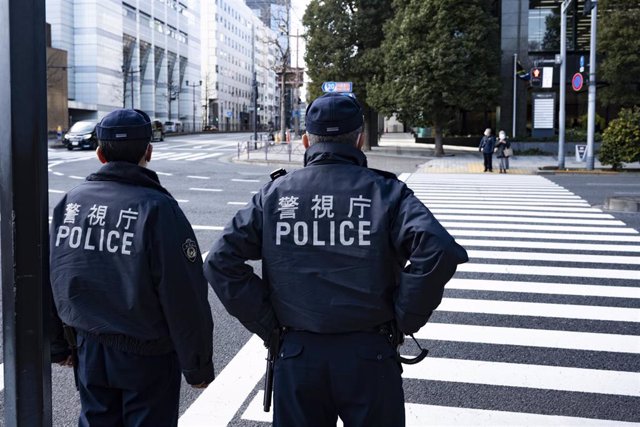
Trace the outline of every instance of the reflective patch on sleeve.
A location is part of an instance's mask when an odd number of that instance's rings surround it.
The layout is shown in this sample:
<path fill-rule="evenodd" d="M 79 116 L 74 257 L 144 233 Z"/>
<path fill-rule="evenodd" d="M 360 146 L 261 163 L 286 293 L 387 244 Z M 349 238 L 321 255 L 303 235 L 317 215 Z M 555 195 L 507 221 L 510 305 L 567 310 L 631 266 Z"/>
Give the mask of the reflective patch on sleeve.
<path fill-rule="evenodd" d="M 183 252 L 186 258 L 192 263 L 196 261 L 198 255 L 198 251 L 197 244 L 192 239 L 188 238 L 182 245 Z"/>

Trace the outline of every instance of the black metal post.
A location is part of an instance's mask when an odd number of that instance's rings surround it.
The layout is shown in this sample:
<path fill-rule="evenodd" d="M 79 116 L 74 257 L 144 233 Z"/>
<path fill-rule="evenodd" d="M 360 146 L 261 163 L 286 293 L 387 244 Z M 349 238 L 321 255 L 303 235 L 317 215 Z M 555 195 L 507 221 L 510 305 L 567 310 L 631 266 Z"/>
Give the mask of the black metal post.
<path fill-rule="evenodd" d="M 50 292 L 48 277 L 48 234 L 47 117 L 45 18 L 45 0 L 19 1 L 0 2 L 0 73 L 4 78 L 0 79 L 0 132 L 0 239 L 2 276 L 3 341 L 4 363 L 4 425 L 9 426 L 50 426 L 52 422 L 51 399 L 51 373 L 48 335 Z"/>
<path fill-rule="evenodd" d="M 258 97 L 258 88 L 256 72 L 254 72 L 253 75 L 252 89 L 253 107 L 253 118 L 252 122 L 253 132 L 253 137 L 254 141 L 257 141 L 257 132 L 258 102 L 257 103 Z"/>

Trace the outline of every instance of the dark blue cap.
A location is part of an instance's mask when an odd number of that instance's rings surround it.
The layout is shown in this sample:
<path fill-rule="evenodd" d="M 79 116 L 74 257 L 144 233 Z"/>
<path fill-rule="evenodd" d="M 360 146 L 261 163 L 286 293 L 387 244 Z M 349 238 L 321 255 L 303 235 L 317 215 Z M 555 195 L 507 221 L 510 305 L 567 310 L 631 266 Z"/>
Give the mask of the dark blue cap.
<path fill-rule="evenodd" d="M 99 140 L 110 141 L 145 140 L 150 140 L 152 135 L 152 130 L 149 116 L 141 110 L 129 109 L 117 109 L 105 116 L 96 127 L 97 136 Z"/>
<path fill-rule="evenodd" d="M 315 99 L 307 108 L 305 121 L 306 125 L 306 129 L 309 134 L 325 136 L 338 135 L 344 134 L 355 130 L 363 125 L 363 113 L 359 103 L 353 95 L 340 93 L 327 93 Z"/>

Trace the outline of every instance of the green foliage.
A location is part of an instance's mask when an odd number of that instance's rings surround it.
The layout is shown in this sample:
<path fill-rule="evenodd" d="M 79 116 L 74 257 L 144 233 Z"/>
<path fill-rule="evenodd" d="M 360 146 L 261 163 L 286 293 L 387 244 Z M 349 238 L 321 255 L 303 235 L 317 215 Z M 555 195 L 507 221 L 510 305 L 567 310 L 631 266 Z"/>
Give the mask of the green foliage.
<path fill-rule="evenodd" d="M 607 104 L 616 104 L 624 106 L 640 105 L 640 6 L 637 0 L 601 0 L 598 4 L 599 13 L 598 46 L 598 51 L 606 54 L 598 71 L 598 79 L 608 83 L 598 94 L 599 99 Z"/>
<path fill-rule="evenodd" d="M 499 74 L 500 54 L 499 31 L 496 18 L 490 14 L 490 0 L 395 0 L 393 4 L 395 15 L 384 27 L 385 38 L 382 45 L 384 73 L 376 74 L 368 86 L 369 102 L 379 111 L 387 115 L 397 112 L 400 121 L 416 126 L 434 126 L 437 145 L 443 129 L 459 110 L 482 110 L 493 106 L 499 94 Z"/>
<path fill-rule="evenodd" d="M 321 84 L 325 81 L 352 81 L 354 85 L 354 92 L 360 101 L 368 104 L 366 83 L 375 75 L 382 72 L 379 48 L 383 38 L 382 25 L 392 16 L 391 0 L 311 0 L 303 16 L 303 24 L 306 28 L 306 37 L 307 43 L 305 59 L 311 81 L 307 89 L 309 102 L 321 94 Z"/>
<path fill-rule="evenodd" d="M 600 163 L 607 165 L 611 165 L 614 170 L 620 169 L 623 162 L 628 163 L 640 161 L 640 107 L 635 107 L 632 109 L 622 109 L 617 119 L 613 120 L 603 134 L 603 142 L 599 154 Z"/>

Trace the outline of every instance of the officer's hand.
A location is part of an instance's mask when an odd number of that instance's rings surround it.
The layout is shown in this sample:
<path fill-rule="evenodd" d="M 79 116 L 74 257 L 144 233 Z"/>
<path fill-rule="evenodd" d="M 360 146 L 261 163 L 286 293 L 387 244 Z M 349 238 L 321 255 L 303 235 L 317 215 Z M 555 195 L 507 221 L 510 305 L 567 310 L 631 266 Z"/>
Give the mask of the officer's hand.
<path fill-rule="evenodd" d="M 203 389 L 207 388 L 207 386 L 211 383 L 209 382 L 203 382 L 199 384 L 192 384 L 191 387 L 195 389 Z"/>
<path fill-rule="evenodd" d="M 72 367 L 74 366 L 73 360 L 73 356 L 69 355 L 67 358 L 57 363 L 61 366 Z"/>

